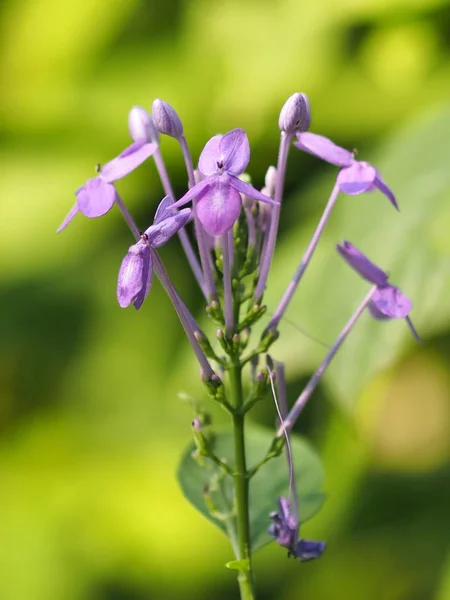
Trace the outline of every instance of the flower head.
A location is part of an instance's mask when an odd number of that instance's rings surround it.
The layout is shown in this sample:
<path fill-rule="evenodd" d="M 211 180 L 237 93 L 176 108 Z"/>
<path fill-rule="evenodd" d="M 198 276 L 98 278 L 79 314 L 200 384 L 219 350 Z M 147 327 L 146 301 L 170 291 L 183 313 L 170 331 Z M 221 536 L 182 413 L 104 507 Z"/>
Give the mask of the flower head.
<path fill-rule="evenodd" d="M 351 195 L 356 195 L 376 189 L 380 191 L 389 199 L 396 209 L 398 209 L 398 205 L 393 193 L 383 180 L 378 170 L 367 162 L 355 160 L 353 153 L 335 144 L 330 140 L 323 136 L 308 132 L 297 132 L 297 141 L 293 144 L 299 149 L 305 151 L 341 168 L 337 178 L 337 184 L 342 192 Z"/>
<path fill-rule="evenodd" d="M 117 298 L 120 306 L 124 308 L 133 303 L 136 309 L 140 308 L 150 289 L 153 275 L 153 265 L 151 248 L 157 248 L 163 245 L 180 229 L 185 225 L 190 216 L 190 209 L 184 209 L 178 212 L 174 211 L 170 198 L 166 196 L 160 203 L 155 214 L 154 223 L 142 235 L 139 241 L 129 248 L 128 252 L 122 262 L 119 272 L 117 290 Z"/>
<path fill-rule="evenodd" d="M 327 545 L 323 542 L 310 541 L 303 539 L 298 540 L 298 523 L 296 518 L 291 512 L 290 501 L 284 497 L 280 497 L 278 503 L 279 508 L 278 512 L 273 512 L 269 515 L 273 522 L 269 529 L 269 534 L 276 540 L 278 544 L 288 549 L 290 555 L 294 556 L 303 562 L 320 557 Z"/>
<path fill-rule="evenodd" d="M 377 287 L 369 305 L 369 311 L 374 318 L 380 319 L 405 318 L 414 336 L 419 339 L 418 335 L 413 326 L 409 316 L 412 306 L 411 300 L 405 295 L 401 291 L 398 287 L 391 285 L 388 281 L 388 274 L 383 271 L 373 263 L 357 248 L 347 241 L 343 241 L 342 245 L 337 245 L 336 248 L 341 257 L 362 277 Z"/>
<path fill-rule="evenodd" d="M 223 235 L 226 231 L 230 230 L 238 218 L 241 210 L 241 194 L 263 202 L 274 203 L 272 200 L 239 178 L 249 164 L 250 152 L 248 139 L 243 129 L 235 129 L 224 135 L 216 135 L 208 141 L 200 156 L 198 168 L 204 178 L 186 193 L 174 206 L 179 207 L 196 198 L 196 211 L 199 219 L 206 231 L 213 236 Z"/>

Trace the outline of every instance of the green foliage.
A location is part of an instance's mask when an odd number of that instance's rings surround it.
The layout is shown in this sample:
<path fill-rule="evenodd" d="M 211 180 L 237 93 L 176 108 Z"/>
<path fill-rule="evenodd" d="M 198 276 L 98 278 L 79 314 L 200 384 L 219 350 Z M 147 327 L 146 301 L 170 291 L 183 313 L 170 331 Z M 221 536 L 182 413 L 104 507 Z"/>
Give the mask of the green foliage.
<path fill-rule="evenodd" d="M 196 509 L 228 535 L 234 543 L 236 535 L 234 522 L 235 517 L 232 500 L 234 494 L 233 479 L 228 475 L 220 474 L 213 463 L 209 464 L 209 469 L 200 466 L 192 456 L 194 445 L 190 443 L 184 452 L 178 471 L 178 478 L 184 495 Z M 252 550 L 255 551 L 271 541 L 267 532 L 270 522 L 269 513 L 277 509 L 276 498 L 281 495 L 288 495 L 289 479 L 286 457 L 282 455 L 271 460 L 262 467 L 250 481 L 250 514 L 252 538 Z M 323 471 L 320 460 L 307 442 L 296 436 L 292 436 L 291 443 L 296 478 L 299 488 L 300 517 L 302 522 L 307 521 L 318 511 L 324 500 L 323 485 Z M 245 436 L 249 470 L 262 459 L 273 441 L 273 431 L 252 426 L 247 428 Z M 214 452 L 232 467 L 234 452 L 232 434 L 227 432 L 218 434 L 214 442 Z"/>

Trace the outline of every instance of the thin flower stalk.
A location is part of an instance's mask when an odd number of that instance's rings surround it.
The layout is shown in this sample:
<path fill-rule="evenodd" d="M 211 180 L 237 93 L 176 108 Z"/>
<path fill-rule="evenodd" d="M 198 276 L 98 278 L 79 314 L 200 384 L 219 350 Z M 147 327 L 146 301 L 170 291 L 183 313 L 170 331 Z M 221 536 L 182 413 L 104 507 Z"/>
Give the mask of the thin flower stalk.
<path fill-rule="evenodd" d="M 155 272 L 170 298 L 196 356 L 201 368 L 203 377 L 208 380 L 213 379 L 215 374 L 196 338 L 194 332 L 192 325 L 192 320 L 186 316 L 186 306 L 180 302 L 178 294 L 165 270 L 161 260 L 155 250 L 151 249 L 152 256 Z"/>
<path fill-rule="evenodd" d="M 294 404 L 284 422 L 283 427 L 279 427 L 277 433 L 277 437 L 281 437 L 285 431 L 291 431 L 301 412 L 314 391 L 322 376 L 340 348 L 350 332 L 361 315 L 368 306 L 377 290 L 377 286 L 375 284 L 360 304 L 339 335 L 336 341 L 330 349 L 321 364 L 315 372 Z"/>
<path fill-rule="evenodd" d="M 232 246 L 233 240 L 233 235 L 232 231 L 228 231 L 221 238 L 223 257 L 223 275 L 224 297 L 224 303 L 225 323 L 226 333 L 230 339 L 233 334 L 235 329 L 233 300 L 232 279 L 231 271 L 233 258 L 232 256 L 233 250 Z"/>
<path fill-rule="evenodd" d="M 255 302 L 259 302 L 264 294 L 273 257 L 278 232 L 281 204 L 283 196 L 285 176 L 288 155 L 291 141 L 294 135 L 285 131 L 281 131 L 277 165 L 277 177 L 275 189 L 275 205 L 272 206 L 270 227 L 267 236 L 267 241 L 263 247 L 264 251 L 261 258 L 258 281 L 255 289 L 254 296 Z"/>
<path fill-rule="evenodd" d="M 178 233 L 179 238 L 186 256 L 195 278 L 206 300 L 208 300 L 208 294 L 206 289 L 202 270 L 197 257 L 194 251 L 191 243 L 185 230 L 181 229 Z M 174 204 L 175 202 L 175 197 L 163 158 L 159 148 L 159 146 L 153 155 L 153 157 L 165 194 L 169 196 Z"/>
<path fill-rule="evenodd" d="M 309 264 L 323 232 L 327 222 L 335 205 L 340 190 L 337 184 L 335 184 L 325 209 L 312 238 L 291 281 L 288 286 L 269 323 L 266 329 L 276 329 L 280 321 L 283 317 L 306 270 Z"/>
<path fill-rule="evenodd" d="M 193 215 L 195 234 L 197 241 L 203 275 L 207 301 L 217 300 L 217 294 L 213 272 L 213 266 L 211 256 L 206 238 L 206 233 L 198 218 L 196 207 L 197 199 L 193 199 Z M 196 184 L 195 176 L 192 159 L 187 142 L 186 138 L 183 133 L 177 140 L 181 149 L 188 177 L 189 188 L 193 188 Z"/>

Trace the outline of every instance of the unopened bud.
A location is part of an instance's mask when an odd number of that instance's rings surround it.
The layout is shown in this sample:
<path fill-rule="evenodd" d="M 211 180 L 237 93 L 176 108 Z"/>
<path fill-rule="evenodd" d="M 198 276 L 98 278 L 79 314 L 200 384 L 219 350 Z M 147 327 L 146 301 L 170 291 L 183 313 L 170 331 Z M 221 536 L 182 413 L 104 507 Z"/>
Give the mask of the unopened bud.
<path fill-rule="evenodd" d="M 152 105 L 152 117 L 157 130 L 161 133 L 176 138 L 180 138 L 183 134 L 183 125 L 176 111 L 167 103 L 159 99 L 155 99 Z"/>
<path fill-rule="evenodd" d="M 130 110 L 128 123 L 130 134 L 134 142 L 158 143 L 159 139 L 159 134 L 148 112 L 144 109 L 138 106 L 135 106 Z"/>
<path fill-rule="evenodd" d="M 274 166 L 270 166 L 267 171 L 265 177 L 265 188 L 266 192 L 269 197 L 274 198 L 275 194 L 275 190 L 277 175 L 277 171 Z"/>
<path fill-rule="evenodd" d="M 203 425 L 200 419 L 198 418 L 194 418 L 192 422 L 192 427 L 195 432 L 199 432 L 203 429 Z"/>
<path fill-rule="evenodd" d="M 306 94 L 295 93 L 286 101 L 280 113 L 279 120 L 279 130 L 292 134 L 298 131 L 306 131 L 309 127 L 311 118 L 310 115 L 309 103 Z"/>

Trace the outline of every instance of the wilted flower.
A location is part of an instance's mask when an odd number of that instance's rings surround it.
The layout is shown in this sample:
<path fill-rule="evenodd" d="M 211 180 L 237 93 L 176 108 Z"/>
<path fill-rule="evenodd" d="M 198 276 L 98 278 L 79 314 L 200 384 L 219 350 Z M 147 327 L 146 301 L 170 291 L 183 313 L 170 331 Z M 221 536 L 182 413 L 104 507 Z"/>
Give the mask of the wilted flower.
<path fill-rule="evenodd" d="M 393 193 L 383 180 L 378 170 L 367 162 L 355 160 L 353 153 L 335 144 L 330 140 L 323 136 L 308 132 L 299 132 L 297 135 L 297 141 L 293 144 L 299 149 L 305 151 L 318 157 L 334 165 L 342 167 L 337 177 L 337 185 L 342 192 L 351 195 L 356 195 L 377 189 L 383 193 L 391 202 L 398 211 L 398 205 Z"/>
<path fill-rule="evenodd" d="M 125 308 L 132 302 L 137 310 L 141 307 L 144 300 L 148 294 L 151 286 L 153 271 L 151 248 L 157 248 L 163 245 L 187 223 L 191 213 L 190 209 L 184 209 L 178 212 L 172 211 L 173 205 L 169 197 L 165 197 L 159 205 L 155 215 L 154 223 L 146 230 L 137 243 L 130 247 L 127 254 L 123 260 L 119 272 L 117 290 L 117 298 L 120 306 Z"/>
<path fill-rule="evenodd" d="M 320 557 L 327 545 L 323 542 L 310 541 L 303 539 L 298 540 L 298 523 L 296 518 L 291 512 L 290 501 L 284 497 L 280 497 L 278 501 L 279 511 L 270 513 L 270 518 L 274 521 L 269 530 L 269 534 L 276 540 L 278 544 L 288 549 L 290 555 L 294 556 L 303 562 Z"/>
<path fill-rule="evenodd" d="M 238 178 L 245 170 L 249 162 L 250 154 L 249 141 L 243 129 L 235 129 L 224 135 L 216 135 L 208 141 L 200 156 L 198 168 L 204 178 L 192 188 L 179 200 L 174 204 L 177 208 L 196 198 L 196 212 L 200 221 L 207 232 L 212 235 L 219 236 L 230 230 L 238 218 L 241 210 L 241 194 L 263 202 L 274 203 L 271 199 Z"/>

